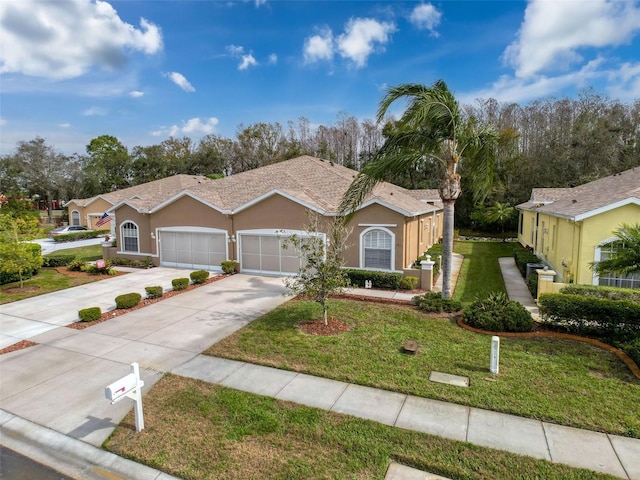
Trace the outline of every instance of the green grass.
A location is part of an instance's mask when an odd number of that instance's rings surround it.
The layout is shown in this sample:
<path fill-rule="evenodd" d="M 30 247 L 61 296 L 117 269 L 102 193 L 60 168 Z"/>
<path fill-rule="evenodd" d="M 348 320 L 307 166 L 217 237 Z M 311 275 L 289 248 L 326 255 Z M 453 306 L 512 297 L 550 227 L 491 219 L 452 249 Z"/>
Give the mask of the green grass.
<path fill-rule="evenodd" d="M 470 304 L 479 297 L 483 297 L 492 292 L 506 292 L 505 286 L 498 261 L 499 257 L 513 257 L 514 248 L 522 248 L 518 243 L 467 241 L 459 241 L 454 244 L 454 252 L 464 255 L 464 260 L 453 298 L 460 301 L 464 304 Z"/>
<path fill-rule="evenodd" d="M 255 479 L 266 480 L 305 479 L 382 479 L 391 460 L 450 478 L 463 479 L 546 480 L 582 480 L 611 479 L 615 477 L 557 464 L 392 427 L 369 421 L 237 391 L 199 381 L 169 374 L 145 395 L 145 430 L 135 433 L 133 413 L 129 413 L 105 444 L 106 448 L 118 454 L 185 479 L 195 480 L 214 479 L 218 480 Z"/>
<path fill-rule="evenodd" d="M 47 257 L 56 258 L 63 256 L 74 255 L 76 259 L 83 261 L 93 261 L 102 258 L 103 255 L 102 250 L 102 246 L 98 244 L 86 246 L 73 248 L 69 248 L 57 250 L 51 253 L 46 255 Z"/>
<path fill-rule="evenodd" d="M 82 277 L 66 275 L 58 272 L 52 268 L 42 268 L 38 274 L 25 281 L 22 290 L 19 282 L 7 284 L 0 287 L 0 304 L 4 304 L 48 293 L 102 280 L 104 277 L 96 276 L 84 276 Z"/>
<path fill-rule="evenodd" d="M 583 343 L 541 338 L 501 338 L 500 375 L 494 377 L 488 372 L 491 337 L 462 329 L 450 320 L 430 317 L 412 308 L 342 300 L 330 301 L 329 315 L 352 325 L 350 332 L 332 336 L 312 336 L 301 333 L 298 324 L 321 316 L 320 308 L 312 302 L 290 301 L 208 349 L 207 354 L 276 367 L 358 384 L 538 419 L 554 423 L 640 438 L 640 382 L 615 355 Z M 432 370 L 471 377 L 471 388 L 459 388 L 427 381 Z M 411 338 L 418 340 L 420 351 L 415 357 L 401 353 L 401 347 Z"/>

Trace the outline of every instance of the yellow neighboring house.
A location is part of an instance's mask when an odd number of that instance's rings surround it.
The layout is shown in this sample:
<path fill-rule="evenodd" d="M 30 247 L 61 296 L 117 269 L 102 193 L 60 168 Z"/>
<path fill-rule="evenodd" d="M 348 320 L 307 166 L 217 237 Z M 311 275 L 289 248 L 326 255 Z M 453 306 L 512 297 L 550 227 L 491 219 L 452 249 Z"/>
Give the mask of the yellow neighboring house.
<path fill-rule="evenodd" d="M 571 188 L 533 188 L 530 200 L 517 206 L 519 213 L 519 225 L 518 240 L 522 245 L 531 249 L 541 260 L 557 273 L 556 281 L 570 283 L 593 285 L 605 285 L 632 288 L 640 288 L 640 275 L 622 278 L 612 275 L 598 277 L 589 267 L 590 262 L 604 260 L 608 252 L 604 246 L 615 238 L 614 233 L 622 223 L 632 224 L 640 223 L 640 166 L 632 169 L 585 184 Z"/>

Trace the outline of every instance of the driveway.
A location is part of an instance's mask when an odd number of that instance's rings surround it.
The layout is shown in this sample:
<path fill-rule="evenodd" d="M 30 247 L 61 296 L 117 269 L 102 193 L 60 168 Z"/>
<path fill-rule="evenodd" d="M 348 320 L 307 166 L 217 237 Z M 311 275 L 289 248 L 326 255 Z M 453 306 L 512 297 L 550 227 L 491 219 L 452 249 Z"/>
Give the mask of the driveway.
<path fill-rule="evenodd" d="M 39 345 L 0 356 L 0 403 L 1 409 L 99 447 L 131 408 L 133 403 L 127 399 L 113 405 L 104 398 L 104 387 L 129 373 L 132 361 L 139 363 L 145 392 L 167 371 L 177 368 L 216 342 L 287 300 L 281 278 L 235 275 L 126 314 L 84 330 L 75 330 L 62 326 L 77 318 L 77 309 L 113 300 L 118 294 L 142 290 L 149 285 L 160 285 L 163 277 L 168 281 L 186 274 L 185 270 L 155 268 L 2 306 L 1 320 L 3 335 L 6 326 L 12 338 L 28 338 Z"/>
<path fill-rule="evenodd" d="M 98 244 L 102 243 L 104 240 L 103 236 L 100 237 L 70 242 L 55 242 L 53 239 L 49 238 L 33 240 L 32 243 L 36 243 L 40 245 L 42 250 L 41 251 L 42 255 L 46 255 L 55 251 L 86 246 Z"/>

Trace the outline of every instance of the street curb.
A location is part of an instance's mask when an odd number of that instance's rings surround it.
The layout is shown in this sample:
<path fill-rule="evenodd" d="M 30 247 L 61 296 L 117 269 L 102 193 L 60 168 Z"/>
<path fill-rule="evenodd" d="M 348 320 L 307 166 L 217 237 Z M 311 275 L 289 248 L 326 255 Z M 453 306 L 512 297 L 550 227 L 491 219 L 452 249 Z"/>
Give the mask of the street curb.
<path fill-rule="evenodd" d="M 0 444 L 70 477 L 85 480 L 179 480 L 178 478 L 124 458 L 53 430 L 39 425 L 0 409 Z"/>

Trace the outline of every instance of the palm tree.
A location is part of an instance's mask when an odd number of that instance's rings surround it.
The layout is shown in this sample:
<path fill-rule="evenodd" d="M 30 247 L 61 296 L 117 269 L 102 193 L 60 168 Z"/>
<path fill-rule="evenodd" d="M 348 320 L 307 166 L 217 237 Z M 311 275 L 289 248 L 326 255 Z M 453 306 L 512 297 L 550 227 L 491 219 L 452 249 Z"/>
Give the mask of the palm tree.
<path fill-rule="evenodd" d="M 379 182 L 403 172 L 415 170 L 423 164 L 435 161 L 442 166 L 442 177 L 439 192 L 444 205 L 443 232 L 443 261 L 442 265 L 443 283 L 442 298 L 451 298 L 451 262 L 452 258 L 455 202 L 462 193 L 460 172 L 462 171 L 472 187 L 475 201 L 483 200 L 492 185 L 497 134 L 490 126 L 479 127 L 474 118 L 463 118 L 456 100 L 442 79 L 430 86 L 419 84 L 403 84 L 389 89 L 381 101 L 377 114 L 377 121 L 381 123 L 394 101 L 405 98 L 409 104 L 401 118 L 387 129 L 385 142 L 372 161 L 358 175 L 344 196 L 341 209 L 343 213 L 352 213 Z"/>
<path fill-rule="evenodd" d="M 514 216 L 515 208 L 507 204 L 503 204 L 496 201 L 495 204 L 488 208 L 487 208 L 485 216 L 488 221 L 492 223 L 497 223 L 501 228 L 501 233 L 505 234 L 504 233 L 504 227 L 506 222 L 510 220 Z"/>
<path fill-rule="evenodd" d="M 640 222 L 633 225 L 623 224 L 614 232 L 616 239 L 602 247 L 610 249 L 611 254 L 608 258 L 599 262 L 593 262 L 589 265 L 597 274 L 612 273 L 625 276 L 640 273 Z"/>

